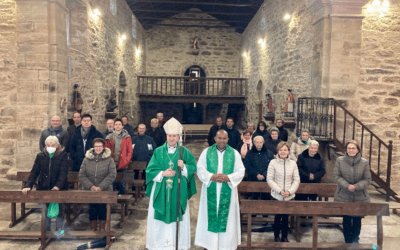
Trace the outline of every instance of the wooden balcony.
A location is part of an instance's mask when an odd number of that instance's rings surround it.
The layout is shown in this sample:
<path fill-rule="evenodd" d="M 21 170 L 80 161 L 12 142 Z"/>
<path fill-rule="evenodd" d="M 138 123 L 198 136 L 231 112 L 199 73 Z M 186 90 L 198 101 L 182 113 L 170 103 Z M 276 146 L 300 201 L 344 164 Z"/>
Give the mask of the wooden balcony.
<path fill-rule="evenodd" d="M 209 78 L 173 77 L 148 76 L 138 76 L 138 95 L 140 99 L 140 102 L 163 102 L 186 103 L 196 102 L 203 103 L 227 103 L 244 104 L 245 102 L 247 90 L 247 79 L 243 78 Z"/>

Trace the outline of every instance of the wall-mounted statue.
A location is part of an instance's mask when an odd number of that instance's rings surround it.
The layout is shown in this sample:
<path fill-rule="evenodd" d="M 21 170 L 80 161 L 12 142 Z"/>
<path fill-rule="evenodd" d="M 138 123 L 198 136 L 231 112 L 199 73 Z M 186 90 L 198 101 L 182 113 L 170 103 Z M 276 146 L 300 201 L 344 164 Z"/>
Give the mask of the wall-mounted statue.
<path fill-rule="evenodd" d="M 267 111 L 266 116 L 274 116 L 274 111 L 272 98 L 270 94 L 266 94 L 266 107 Z"/>
<path fill-rule="evenodd" d="M 288 95 L 285 100 L 284 115 L 286 117 L 294 117 L 294 96 L 291 89 L 288 89 L 289 94 Z"/>
<path fill-rule="evenodd" d="M 194 37 L 193 40 L 193 48 L 194 50 L 198 50 L 199 49 L 198 46 L 198 41 L 197 37 Z"/>
<path fill-rule="evenodd" d="M 74 89 L 73 92 L 72 100 L 73 106 L 75 111 L 80 113 L 82 112 L 83 104 L 83 99 L 80 92 L 79 91 L 79 86 L 78 84 L 74 84 L 73 89 Z"/>
<path fill-rule="evenodd" d="M 113 87 L 110 91 L 110 96 L 109 94 L 108 102 L 106 106 L 106 111 L 109 112 L 114 112 L 114 110 L 118 107 L 117 105 L 116 96 L 117 98 L 116 91 L 115 87 Z"/>

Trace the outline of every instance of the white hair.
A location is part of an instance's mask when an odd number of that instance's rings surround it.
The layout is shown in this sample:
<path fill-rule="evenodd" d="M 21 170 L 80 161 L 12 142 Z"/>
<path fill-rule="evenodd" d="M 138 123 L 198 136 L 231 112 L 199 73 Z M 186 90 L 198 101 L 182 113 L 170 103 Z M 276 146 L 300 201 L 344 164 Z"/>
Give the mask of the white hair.
<path fill-rule="evenodd" d="M 265 141 L 263 137 L 264 136 L 262 136 L 258 135 L 260 136 L 256 136 L 253 138 L 253 142 L 255 145 L 256 139 L 261 139 L 263 142 L 264 144 Z"/>
<path fill-rule="evenodd" d="M 49 144 L 47 143 L 54 144 L 52 143 L 59 145 L 60 145 L 58 138 L 55 136 L 48 136 L 45 141 L 45 144 Z"/>
<path fill-rule="evenodd" d="M 319 145 L 318 141 L 314 140 L 310 140 L 310 143 L 309 141 L 310 146 L 313 145 L 317 145 L 315 146 L 319 147 Z"/>

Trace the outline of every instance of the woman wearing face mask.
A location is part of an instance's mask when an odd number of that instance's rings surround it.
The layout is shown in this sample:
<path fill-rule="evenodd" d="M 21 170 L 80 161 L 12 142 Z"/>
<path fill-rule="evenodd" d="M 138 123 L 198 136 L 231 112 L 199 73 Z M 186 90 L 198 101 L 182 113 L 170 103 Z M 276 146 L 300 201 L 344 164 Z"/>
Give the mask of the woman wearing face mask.
<path fill-rule="evenodd" d="M 338 184 L 334 199 L 335 202 L 369 202 L 370 198 L 367 189 L 371 182 L 371 176 L 369 162 L 360 156 L 360 146 L 356 141 L 352 140 L 346 144 L 346 152 L 344 156 L 339 157 L 336 161 L 334 171 L 334 181 Z M 343 216 L 343 233 L 346 243 L 358 243 L 361 230 L 361 217 L 357 216 Z"/>
<path fill-rule="evenodd" d="M 27 194 L 32 188 L 37 178 L 36 190 L 49 190 L 56 191 L 68 189 L 67 177 L 68 171 L 68 163 L 67 154 L 64 148 L 59 143 L 57 136 L 48 136 L 45 141 L 45 146 L 42 152 L 38 153 L 28 179 L 23 190 L 22 189 L 23 194 Z M 56 220 L 56 236 L 62 236 L 64 226 L 63 222 L 64 214 L 64 207 L 59 203 L 59 214 Z M 51 220 L 47 217 L 46 224 L 47 230 L 51 231 Z"/>
<path fill-rule="evenodd" d="M 272 160 L 268 168 L 267 175 L 267 182 L 271 189 L 271 195 L 273 200 L 288 201 L 293 199 L 298 188 L 300 183 L 300 179 L 298 169 L 295 161 L 291 160 L 289 156 L 290 151 L 287 142 L 280 142 L 277 147 L 278 154 L 277 155 L 277 159 Z M 274 222 L 274 236 L 275 242 L 288 242 L 287 236 L 288 234 L 288 214 L 276 214 Z M 282 231 L 282 238 L 280 238 L 280 231 Z"/>
<path fill-rule="evenodd" d="M 296 161 L 297 161 L 298 154 L 299 156 L 304 150 L 308 149 L 310 140 L 309 132 L 307 129 L 303 129 L 301 132 L 301 136 L 297 139 L 297 141 L 292 143 L 290 150 L 290 159 Z"/>

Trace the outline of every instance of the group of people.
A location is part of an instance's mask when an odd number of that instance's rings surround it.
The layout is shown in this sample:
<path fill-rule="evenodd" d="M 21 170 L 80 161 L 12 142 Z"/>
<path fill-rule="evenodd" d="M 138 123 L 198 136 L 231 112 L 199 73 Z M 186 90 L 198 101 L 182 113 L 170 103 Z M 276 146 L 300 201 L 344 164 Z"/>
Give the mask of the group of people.
<path fill-rule="evenodd" d="M 180 249 L 187 249 L 191 248 L 189 199 L 196 194 L 195 173 L 202 183 L 195 240 L 195 245 L 209 249 L 236 249 L 241 242 L 239 198 L 237 188 L 247 172 L 247 181 L 266 181 L 271 188 L 271 194 L 252 194 L 251 199 L 269 199 L 283 201 L 298 200 L 313 201 L 317 198 L 315 194 L 295 195 L 300 183 L 319 183 L 325 174 L 325 163 L 318 151 L 318 142 L 311 139 L 308 131 L 304 130 L 296 141 L 289 145 L 287 132 L 283 127 L 283 120 L 276 120 L 277 127 L 269 130 L 264 122 L 258 122 L 256 130 L 253 123 L 241 134 L 234 127 L 234 119 L 228 118 L 225 124 L 220 116 L 216 120 L 216 124 L 211 127 L 208 137 L 209 146 L 201 154 L 197 163 L 192 153 L 178 142 L 182 132 L 182 125 L 173 117 L 165 123 L 157 117 L 151 120 L 151 128 L 147 130 L 144 124 L 138 125 L 138 133 L 135 137 L 126 117 L 107 122 L 107 131 L 101 134 L 92 124 L 92 116 L 85 114 L 75 113 L 73 119 L 75 128 L 69 127 L 67 134 L 62 131 L 60 117 L 52 117 L 51 127 L 42 133 L 40 146 L 42 150 L 37 156 L 28 181 L 22 192 L 27 194 L 38 178 L 37 190 L 67 190 L 68 156 L 73 162 L 72 171 L 78 172 L 83 189 L 93 191 L 112 191 L 117 171 L 124 171 L 131 160 L 147 161 L 146 180 L 147 189 L 146 194 L 150 199 L 147 222 L 147 232 L 146 247 L 150 249 L 172 249 L 177 243 Z M 334 171 L 334 179 L 338 186 L 334 200 L 344 202 L 369 202 L 369 196 L 366 190 L 371 181 L 368 162 L 360 156 L 360 148 L 356 141 L 349 141 L 346 146 L 346 155 L 337 159 Z M 361 217 L 345 216 L 343 220 L 343 232 L 346 243 L 358 243 L 361 226 Z M 91 230 L 105 230 L 105 204 L 90 204 L 89 214 Z M 275 215 L 274 226 L 274 238 L 276 242 L 288 242 L 288 214 Z M 57 229 L 63 228 L 63 213 L 56 220 Z M 117 183 L 114 188 L 124 194 L 123 185 Z M 177 219 L 179 223 L 179 241 L 176 243 Z M 180 192 L 178 197 L 178 183 Z"/>
<path fill-rule="evenodd" d="M 27 182 L 22 191 L 26 195 L 36 183 L 37 190 L 69 190 L 67 179 L 68 171 L 79 172 L 79 179 L 84 190 L 97 191 L 110 191 L 117 190 L 119 194 L 125 194 L 125 183 L 114 183 L 117 172 L 125 172 L 131 161 L 149 161 L 155 149 L 164 144 L 166 136 L 164 130 L 158 125 L 164 123 L 162 113 L 158 113 L 156 118 L 152 119 L 150 128 L 146 130 L 146 125 L 142 124 L 138 126 L 138 133 L 134 136 L 134 129 L 129 125 L 127 116 L 122 116 L 121 119 L 108 120 L 106 130 L 102 133 L 92 125 L 92 115 L 75 112 L 72 117 L 73 122 L 66 131 L 62 127 L 61 117 L 57 116 L 51 117 L 51 126 L 42 131 L 39 143 L 40 153 L 37 154 L 34 164 Z M 105 231 L 106 209 L 106 204 L 89 204 L 89 211 L 90 226 L 93 231 Z M 63 204 L 59 204 L 60 212 L 56 220 L 56 236 L 60 236 L 64 230 L 63 218 L 64 214 Z M 47 223 L 47 229 L 50 230 L 50 219 Z"/>

